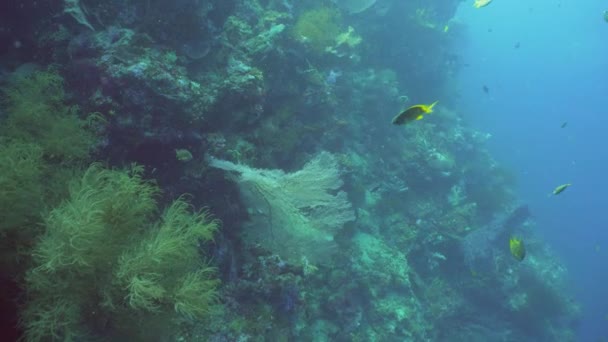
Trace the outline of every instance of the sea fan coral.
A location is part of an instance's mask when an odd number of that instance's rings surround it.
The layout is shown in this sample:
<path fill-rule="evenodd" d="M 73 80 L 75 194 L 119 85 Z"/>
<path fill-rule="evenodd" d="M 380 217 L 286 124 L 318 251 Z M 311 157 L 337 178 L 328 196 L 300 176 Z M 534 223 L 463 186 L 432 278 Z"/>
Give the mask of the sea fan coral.
<path fill-rule="evenodd" d="M 330 255 L 335 247 L 334 234 L 347 222 L 354 220 L 354 212 L 345 192 L 339 190 L 343 183 L 341 179 L 337 161 L 332 154 L 323 151 L 297 172 L 285 173 L 281 170 L 270 170 L 256 169 L 222 160 L 211 158 L 210 163 L 212 167 L 235 172 L 239 175 L 235 178 L 240 188 L 243 202 L 248 206 L 250 221 L 245 230 L 246 239 L 264 246 L 285 258 L 294 261 L 299 260 L 304 256 L 310 261 L 321 262 Z"/>

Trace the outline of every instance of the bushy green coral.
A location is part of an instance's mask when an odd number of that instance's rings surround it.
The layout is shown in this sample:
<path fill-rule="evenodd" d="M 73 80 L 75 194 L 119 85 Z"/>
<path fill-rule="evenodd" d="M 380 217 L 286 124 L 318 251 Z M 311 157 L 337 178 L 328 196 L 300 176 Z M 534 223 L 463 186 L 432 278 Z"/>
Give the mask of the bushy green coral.
<path fill-rule="evenodd" d="M 206 268 L 195 272 L 188 273 L 180 281 L 180 283 L 175 292 L 172 299 L 174 303 L 174 308 L 175 312 L 190 318 L 202 317 L 210 313 L 211 305 L 217 298 L 217 293 L 215 289 L 219 282 L 215 279 L 211 268 Z"/>
<path fill-rule="evenodd" d="M 304 12 L 298 19 L 293 29 L 292 33 L 295 39 L 308 45 L 317 52 L 324 52 L 326 48 L 335 44 L 336 37 L 341 33 L 341 29 L 340 25 L 341 19 L 339 12 L 326 6 L 315 9 Z"/>
<path fill-rule="evenodd" d="M 63 87 L 63 79 L 56 72 L 48 71 L 42 71 L 26 76 L 16 77 L 9 86 L 3 90 L 7 107 L 8 116 L 0 129 L 0 135 L 17 141 L 35 143 L 41 147 L 45 158 L 63 160 L 85 159 L 89 154 L 93 143 L 93 135 L 85 129 L 86 123 L 77 116 L 78 107 L 65 105 L 65 95 Z"/>
<path fill-rule="evenodd" d="M 193 215 L 188 212 L 189 205 L 181 199 L 175 202 L 166 210 L 158 227 L 150 232 L 143 241 L 120 257 L 116 271 L 116 279 L 129 289 L 127 297 L 131 307 L 153 311 L 164 308 L 170 303 L 176 312 L 191 317 L 200 317 L 207 313 L 216 296 L 215 289 L 217 282 L 213 277 L 212 268 L 194 261 L 199 259 L 198 240 L 210 241 L 217 227 L 217 223 L 209 219 L 207 214 L 203 212 Z"/>
<path fill-rule="evenodd" d="M 38 234 L 42 232 L 41 225 L 41 214 L 50 207 L 64 199 L 67 194 L 67 181 L 77 172 L 75 166 L 88 157 L 93 141 L 93 135 L 85 128 L 86 124 L 76 114 L 76 108 L 66 105 L 62 79 L 56 72 L 44 71 L 26 75 L 14 76 L 7 86 L 2 88 L 3 104 L 6 110 L 0 123 L 0 234 L 2 238 L 0 245 L 4 271 L 10 270 L 10 278 L 21 278 L 23 265 L 29 258 L 29 249 Z"/>
<path fill-rule="evenodd" d="M 41 150 L 37 145 L 33 144 L 6 142 L 0 138 L 0 268 L 14 279 L 21 271 L 21 265 L 27 258 L 28 253 L 26 248 L 40 231 L 39 227 L 40 215 L 44 208 L 43 163 Z"/>
<path fill-rule="evenodd" d="M 41 149 L 36 144 L 18 143 L 11 143 L 0 140 L 0 235 L 4 235 L 8 230 L 36 222 L 42 207 L 43 188 L 40 181 L 43 173 L 43 165 Z"/>
<path fill-rule="evenodd" d="M 88 267 L 105 259 L 111 259 L 130 242 L 126 239 L 133 234 L 133 229 L 142 229 L 157 206 L 153 197 L 157 190 L 152 184 L 143 182 L 141 178 L 141 168 L 135 167 L 130 172 L 104 171 L 98 164 L 88 169 L 81 179 L 70 186 L 70 200 L 49 213 L 45 219 L 47 234 L 36 246 L 34 256 L 38 262 L 38 271 L 55 272 L 75 269 L 75 267 Z"/>
<path fill-rule="evenodd" d="M 214 304 L 218 282 L 214 269 L 200 257 L 199 242 L 211 240 L 218 226 L 217 222 L 210 219 L 206 212 L 192 213 L 189 204 L 181 197 L 167 208 L 157 223 L 150 220 L 158 208 L 154 198 L 158 191 L 156 186 L 141 179 L 142 169 L 134 166 L 128 171 L 112 171 L 93 164 L 81 179 L 71 185 L 69 199 L 45 216 L 46 233 L 33 248 L 34 267 L 26 273 L 27 304 L 21 318 L 27 341 L 90 339 L 96 337 L 97 329 L 103 329 L 106 336 L 111 335 L 116 340 L 145 340 L 144 334 L 169 334 L 177 318 L 204 318 Z"/>

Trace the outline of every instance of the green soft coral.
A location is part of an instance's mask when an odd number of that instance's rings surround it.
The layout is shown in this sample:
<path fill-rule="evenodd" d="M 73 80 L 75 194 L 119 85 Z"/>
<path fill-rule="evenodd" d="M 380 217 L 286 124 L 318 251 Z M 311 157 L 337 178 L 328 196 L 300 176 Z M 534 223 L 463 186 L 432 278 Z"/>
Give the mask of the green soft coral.
<path fill-rule="evenodd" d="M 38 243 L 33 254 L 38 262 L 37 270 L 46 272 L 77 271 L 81 273 L 89 269 L 93 271 L 94 264 L 111 263 L 117 254 L 130 242 L 129 238 L 139 229 L 145 226 L 149 217 L 157 207 L 153 197 L 157 190 L 154 185 L 141 181 L 141 168 L 135 167 L 129 172 L 121 172 L 104 170 L 97 164 L 87 170 L 81 179 L 70 186 L 70 200 L 50 212 L 46 217 L 46 235 Z"/>
<path fill-rule="evenodd" d="M 44 208 L 43 163 L 41 150 L 37 145 L 33 144 L 7 142 L 0 139 L 0 267 L 5 275 L 15 278 L 19 278 L 22 272 L 23 264 L 27 262 L 29 253 L 28 248 L 37 235 L 41 232 L 40 225 L 40 214 Z"/>
<path fill-rule="evenodd" d="M 41 182 L 43 171 L 42 151 L 37 145 L 25 143 L 11 143 L 0 140 L 0 237 L 12 230 L 38 222 L 39 214 L 42 209 L 43 188 Z"/>
<path fill-rule="evenodd" d="M 62 78 L 54 71 L 43 71 L 29 74 L 15 76 L 1 89 L 4 114 L 0 119 L 0 238 L 0 251 L 3 269 L 12 278 L 18 279 L 22 277 L 24 264 L 28 262 L 31 254 L 29 249 L 39 234 L 43 232 L 41 214 L 65 198 L 67 194 L 67 181 L 77 172 L 75 167 L 88 158 L 94 137 L 86 128 L 86 123 L 77 116 L 77 108 L 66 104 Z"/>
<path fill-rule="evenodd" d="M 38 144 L 41 148 L 45 157 L 62 161 L 81 160 L 87 158 L 89 154 L 95 138 L 86 128 L 87 123 L 78 117 L 78 107 L 66 105 L 62 78 L 54 71 L 39 71 L 26 76 L 19 76 L 14 79 L 9 86 L 3 89 L 8 115 L 0 130 L 0 135 L 13 140 Z"/>
<path fill-rule="evenodd" d="M 205 212 L 192 212 L 190 205 L 182 198 L 176 200 L 166 209 L 157 222 L 151 221 L 157 210 L 155 198 L 159 189 L 153 184 L 142 179 L 142 168 L 133 167 L 128 171 L 108 170 L 94 164 L 84 173 L 83 177 L 71 185 L 69 199 L 45 216 L 46 233 L 33 248 L 34 266 L 26 273 L 27 302 L 22 316 L 27 341 L 90 339 L 95 337 L 101 326 L 106 334 L 118 340 L 144 340 L 153 335 L 160 336 L 174 331 L 176 318 L 205 318 L 216 301 L 217 280 L 215 271 L 200 255 L 199 242 L 211 240 L 219 225 Z"/>
<path fill-rule="evenodd" d="M 165 212 L 159 224 L 134 248 L 121 256 L 116 271 L 116 279 L 129 289 L 127 297 L 131 306 L 140 309 L 149 309 L 153 311 L 160 309 L 165 305 L 172 306 L 176 312 L 185 314 L 190 317 L 199 317 L 206 313 L 214 300 L 217 282 L 213 277 L 214 273 L 212 268 L 198 262 L 192 262 L 199 259 L 198 244 L 200 240 L 207 241 L 211 240 L 218 225 L 215 221 L 210 220 L 206 212 L 191 214 L 187 203 L 180 198 L 172 204 Z"/>

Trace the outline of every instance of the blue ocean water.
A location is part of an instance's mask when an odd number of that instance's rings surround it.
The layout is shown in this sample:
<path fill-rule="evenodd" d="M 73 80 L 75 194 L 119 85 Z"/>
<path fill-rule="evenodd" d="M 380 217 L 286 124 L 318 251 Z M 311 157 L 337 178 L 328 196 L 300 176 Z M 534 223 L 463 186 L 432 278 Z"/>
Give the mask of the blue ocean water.
<path fill-rule="evenodd" d="M 608 337 L 608 268 L 606 264 L 608 253 L 608 197 L 608 160 L 606 136 L 608 121 L 608 24 L 603 19 L 603 12 L 608 9 L 608 2 L 595 0 L 589 1 L 548 0 L 530 2 L 521 0 L 507 1 L 495 0 L 487 7 L 475 10 L 468 1 L 459 8 L 457 19 L 466 24 L 468 31 L 459 48 L 465 64 L 459 78 L 461 111 L 466 113 L 470 124 L 493 135 L 490 144 L 496 159 L 502 164 L 515 171 L 518 177 L 519 195 L 530 206 L 537 223 L 538 234 L 545 239 L 569 270 L 571 287 L 582 306 L 581 324 L 577 341 L 595 341 Z M 555 187 L 564 183 L 573 183 L 561 196 L 547 197 Z"/>

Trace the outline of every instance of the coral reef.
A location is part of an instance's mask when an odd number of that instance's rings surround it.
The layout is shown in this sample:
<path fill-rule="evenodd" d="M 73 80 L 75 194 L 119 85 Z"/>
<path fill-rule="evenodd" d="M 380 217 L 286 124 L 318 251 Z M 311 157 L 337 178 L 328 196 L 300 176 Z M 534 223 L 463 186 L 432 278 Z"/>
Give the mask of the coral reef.
<path fill-rule="evenodd" d="M 287 0 L 117 1 L 68 0 L 55 2 L 24 1 L 4 4 L 0 13 L 0 85 L 4 99 L 0 103 L 0 290 L 12 325 L 21 328 L 12 335 L 33 341 L 101 340 L 118 341 L 572 341 L 579 309 L 566 289 L 566 271 L 540 237 L 535 236 L 527 207 L 518 201 L 513 174 L 488 153 L 485 142 L 490 136 L 468 126 L 451 80 L 464 64 L 452 49 L 460 40 L 453 18 L 460 1 Z M 391 118 L 405 107 L 440 100 L 435 111 L 423 120 L 404 127 L 391 126 Z M 524 237 L 529 254 L 521 264 L 511 258 L 505 242 L 513 231 Z M 201 207 L 207 207 L 224 225 L 211 218 Z"/>

